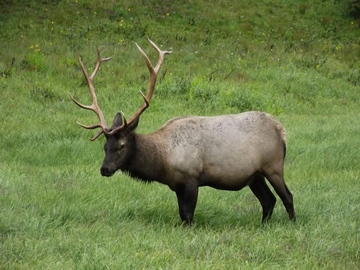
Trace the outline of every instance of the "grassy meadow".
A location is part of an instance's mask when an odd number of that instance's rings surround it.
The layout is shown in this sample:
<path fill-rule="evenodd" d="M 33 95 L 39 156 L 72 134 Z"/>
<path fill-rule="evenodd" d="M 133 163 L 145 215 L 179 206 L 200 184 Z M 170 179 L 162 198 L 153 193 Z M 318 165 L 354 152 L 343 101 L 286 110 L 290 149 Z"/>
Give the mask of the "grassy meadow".
<path fill-rule="evenodd" d="M 231 1 L 158 1 L 125 0 L 121 1 L 67 0 L 6 0 L 0 2 L 0 246 L 0 269 L 347 269 L 360 269 L 360 18 L 356 17 L 358 1 L 287 0 Z M 294 195 L 297 223 L 290 223 L 279 196 L 272 219 L 261 226 L 261 206 L 248 187 L 238 192 L 221 191 L 205 187 L 200 190 L 193 228 L 180 226 L 175 193 L 157 183 L 147 185 L 119 173 L 110 178 L 101 177 L 99 171 L 102 161 L 104 136 L 93 142 L 88 141 L 96 132 L 82 129 L 75 123 L 94 124 L 97 120 L 94 113 L 80 109 L 70 100 L 69 93 L 85 104 L 91 102 L 77 59 L 77 53 L 82 56 L 84 65 L 91 70 L 96 59 L 96 49 L 100 48 L 103 57 L 113 56 L 112 60 L 103 64 L 95 80 L 99 103 L 109 124 L 117 111 L 123 111 L 129 118 L 143 102 L 138 90 L 146 91 L 149 72 L 133 42 L 138 43 L 155 63 L 157 55 L 145 39 L 147 35 L 163 49 L 173 51 L 165 60 L 150 107 L 141 117 L 138 133 L 149 133 L 161 127 L 171 117 L 186 115 L 213 115 L 254 110 L 266 111 L 276 116 L 286 128 L 288 140 L 285 174 L 287 184 Z"/>

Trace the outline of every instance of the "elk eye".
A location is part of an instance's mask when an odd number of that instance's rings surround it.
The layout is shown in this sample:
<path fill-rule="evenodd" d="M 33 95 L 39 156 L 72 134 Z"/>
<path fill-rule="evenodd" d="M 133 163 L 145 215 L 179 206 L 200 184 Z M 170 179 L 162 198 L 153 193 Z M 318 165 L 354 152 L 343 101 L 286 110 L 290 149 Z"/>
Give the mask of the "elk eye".
<path fill-rule="evenodd" d="M 121 142 L 123 143 L 120 143 L 120 150 L 124 149 L 125 147 L 125 143 Z"/>

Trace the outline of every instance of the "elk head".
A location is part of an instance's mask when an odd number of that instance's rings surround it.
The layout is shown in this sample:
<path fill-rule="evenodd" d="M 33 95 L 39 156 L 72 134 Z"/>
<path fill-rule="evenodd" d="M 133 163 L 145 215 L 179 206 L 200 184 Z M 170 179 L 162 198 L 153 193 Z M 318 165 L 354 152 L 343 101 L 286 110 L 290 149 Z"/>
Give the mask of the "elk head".
<path fill-rule="evenodd" d="M 136 127 L 137 127 L 140 115 L 147 109 L 151 100 L 157 79 L 157 75 L 162 65 L 165 55 L 171 53 L 171 51 L 161 51 L 154 42 L 153 42 L 148 38 L 149 43 L 155 48 L 159 56 L 156 66 L 154 68 L 148 57 L 140 47 L 135 43 L 140 52 L 143 56 L 150 74 L 148 89 L 146 96 L 140 91 L 140 93 L 144 100 L 140 108 L 127 121 L 122 113 L 117 113 L 113 121 L 112 127 L 108 128 L 103 114 L 98 105 L 97 99 L 93 82 L 96 75 L 102 63 L 111 59 L 111 57 L 105 58 L 101 58 L 99 48 L 97 52 L 97 62 L 94 70 L 90 76 L 88 74 L 80 56 L 78 59 L 83 73 L 88 86 L 89 91 L 92 98 L 92 105 L 84 105 L 79 102 L 71 95 L 71 99 L 80 107 L 95 112 L 99 120 L 98 124 L 88 126 L 77 122 L 82 127 L 86 129 L 100 129 L 91 140 L 92 141 L 96 140 L 101 134 L 105 134 L 106 140 L 104 147 L 105 153 L 105 157 L 100 171 L 102 176 L 111 176 L 119 169 L 125 169 L 129 160 L 134 153 L 134 136 Z"/>

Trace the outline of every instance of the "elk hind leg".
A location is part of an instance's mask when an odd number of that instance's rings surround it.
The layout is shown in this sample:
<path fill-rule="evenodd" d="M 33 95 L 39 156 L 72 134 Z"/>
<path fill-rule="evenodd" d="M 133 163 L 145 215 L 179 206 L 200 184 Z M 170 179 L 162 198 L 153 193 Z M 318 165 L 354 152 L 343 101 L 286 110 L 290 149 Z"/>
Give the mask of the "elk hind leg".
<path fill-rule="evenodd" d="M 291 220 L 295 222 L 296 218 L 293 201 L 293 196 L 292 194 L 286 185 L 282 173 L 273 173 L 271 174 L 266 176 L 266 177 L 269 181 L 273 187 L 274 189 L 281 199 L 289 216 L 290 221 Z"/>
<path fill-rule="evenodd" d="M 276 198 L 273 194 L 270 189 L 266 184 L 264 176 L 260 175 L 256 175 L 252 182 L 249 186 L 251 190 L 258 199 L 260 202 L 263 210 L 262 223 L 263 223 L 271 217 L 276 202 Z"/>

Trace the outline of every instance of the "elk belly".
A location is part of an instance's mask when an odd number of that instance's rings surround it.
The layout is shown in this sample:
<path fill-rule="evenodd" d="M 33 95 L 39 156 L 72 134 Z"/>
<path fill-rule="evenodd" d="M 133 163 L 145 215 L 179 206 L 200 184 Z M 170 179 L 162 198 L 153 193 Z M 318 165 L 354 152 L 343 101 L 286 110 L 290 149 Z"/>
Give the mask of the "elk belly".
<path fill-rule="evenodd" d="M 255 171 L 243 168 L 242 172 L 236 168 L 227 166 L 223 166 L 223 164 L 209 164 L 204 167 L 199 176 L 199 186 L 209 186 L 217 189 L 228 190 L 239 190 L 248 185 L 252 181 Z"/>

